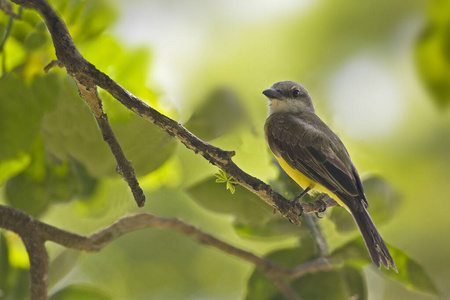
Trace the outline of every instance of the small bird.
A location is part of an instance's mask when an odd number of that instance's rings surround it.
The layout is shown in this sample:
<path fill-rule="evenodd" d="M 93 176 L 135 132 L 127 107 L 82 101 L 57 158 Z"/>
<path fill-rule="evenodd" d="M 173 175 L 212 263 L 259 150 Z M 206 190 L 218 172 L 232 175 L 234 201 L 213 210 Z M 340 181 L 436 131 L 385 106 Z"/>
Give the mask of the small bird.
<path fill-rule="evenodd" d="M 374 263 L 379 269 L 382 263 L 388 270 L 390 266 L 397 272 L 394 261 L 382 238 L 376 228 L 367 210 L 368 204 L 360 177 L 344 145 L 340 139 L 315 113 L 311 98 L 307 90 L 300 84 L 290 81 L 276 82 L 272 87 L 262 92 L 269 100 L 269 113 L 264 125 L 266 141 L 280 165 L 291 178 L 305 190 L 292 201 L 297 201 L 307 193 L 312 192 L 325 193 L 346 209 L 353 217 L 363 237 L 365 244 Z"/>

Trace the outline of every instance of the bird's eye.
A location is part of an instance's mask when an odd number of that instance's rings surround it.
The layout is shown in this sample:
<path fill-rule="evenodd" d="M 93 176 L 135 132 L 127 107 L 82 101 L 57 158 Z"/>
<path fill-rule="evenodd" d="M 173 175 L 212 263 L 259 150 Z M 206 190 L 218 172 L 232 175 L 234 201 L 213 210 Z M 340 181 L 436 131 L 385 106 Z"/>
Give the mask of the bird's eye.
<path fill-rule="evenodd" d="M 300 95 L 300 91 L 298 89 L 294 89 L 296 90 L 292 90 L 294 91 L 292 92 L 294 97 L 298 97 Z"/>

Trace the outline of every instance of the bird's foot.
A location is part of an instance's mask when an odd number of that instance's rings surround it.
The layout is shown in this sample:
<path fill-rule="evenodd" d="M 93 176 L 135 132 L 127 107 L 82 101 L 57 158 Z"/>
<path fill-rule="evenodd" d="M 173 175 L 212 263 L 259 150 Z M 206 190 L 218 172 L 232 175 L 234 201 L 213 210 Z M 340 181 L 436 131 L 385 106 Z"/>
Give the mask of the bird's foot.
<path fill-rule="evenodd" d="M 326 194 L 322 194 L 318 196 L 314 202 L 316 203 L 314 204 L 318 203 L 318 212 L 315 213 L 316 217 L 320 219 L 324 217 L 322 217 L 318 214 L 324 212 L 325 212 L 327 208 L 326 204 L 324 200 L 327 196 Z"/>

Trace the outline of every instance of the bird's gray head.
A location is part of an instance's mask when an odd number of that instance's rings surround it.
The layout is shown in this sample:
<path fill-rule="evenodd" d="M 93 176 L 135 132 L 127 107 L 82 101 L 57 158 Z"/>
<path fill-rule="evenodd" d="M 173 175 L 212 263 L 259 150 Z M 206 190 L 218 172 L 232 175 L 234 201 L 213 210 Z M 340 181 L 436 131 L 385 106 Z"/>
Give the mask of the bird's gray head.
<path fill-rule="evenodd" d="M 263 91 L 263 93 L 269 100 L 269 115 L 276 113 L 295 113 L 305 111 L 314 112 L 314 108 L 311 99 L 307 90 L 301 85 L 295 82 L 291 81 L 284 81 L 276 83 L 270 88 Z"/>

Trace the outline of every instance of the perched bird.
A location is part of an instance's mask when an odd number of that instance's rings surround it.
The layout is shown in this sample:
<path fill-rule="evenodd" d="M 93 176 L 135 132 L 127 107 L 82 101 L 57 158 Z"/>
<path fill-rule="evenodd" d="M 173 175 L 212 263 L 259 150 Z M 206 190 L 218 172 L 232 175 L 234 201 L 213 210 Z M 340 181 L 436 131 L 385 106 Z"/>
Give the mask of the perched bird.
<path fill-rule="evenodd" d="M 363 237 L 366 246 L 373 261 L 380 269 L 380 262 L 388 269 L 390 267 L 397 271 L 394 261 L 382 238 L 376 228 L 367 210 L 368 204 L 360 177 L 344 145 L 340 139 L 316 114 L 308 91 L 300 84 L 290 81 L 277 82 L 270 88 L 262 92 L 269 100 L 269 115 L 265 122 L 265 134 L 267 143 L 281 166 L 292 179 L 305 190 L 292 201 L 297 201 L 305 194 L 311 192 L 326 193 L 347 210 L 353 217 Z"/>

